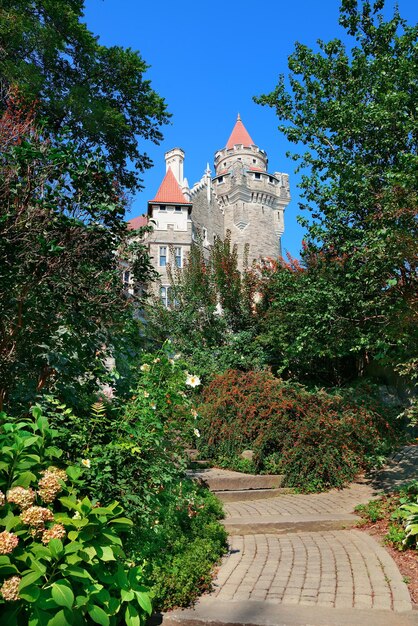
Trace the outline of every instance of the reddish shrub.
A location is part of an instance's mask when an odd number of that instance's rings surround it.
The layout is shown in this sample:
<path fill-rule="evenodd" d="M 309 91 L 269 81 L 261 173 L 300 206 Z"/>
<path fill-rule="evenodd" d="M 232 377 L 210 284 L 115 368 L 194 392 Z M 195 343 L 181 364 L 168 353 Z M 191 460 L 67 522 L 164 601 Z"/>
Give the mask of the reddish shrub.
<path fill-rule="evenodd" d="M 306 490 L 318 490 L 341 486 L 353 479 L 360 470 L 368 466 L 372 455 L 394 437 L 394 431 L 389 425 L 381 407 L 369 399 L 366 403 L 363 398 L 354 400 L 352 393 L 329 393 L 323 390 L 310 391 L 301 385 L 285 382 L 266 372 L 244 372 L 229 370 L 212 381 L 203 392 L 203 402 L 199 409 L 202 453 L 213 459 L 234 458 L 247 448 L 255 451 L 255 466 L 258 471 L 282 471 L 286 476 L 286 484 Z"/>

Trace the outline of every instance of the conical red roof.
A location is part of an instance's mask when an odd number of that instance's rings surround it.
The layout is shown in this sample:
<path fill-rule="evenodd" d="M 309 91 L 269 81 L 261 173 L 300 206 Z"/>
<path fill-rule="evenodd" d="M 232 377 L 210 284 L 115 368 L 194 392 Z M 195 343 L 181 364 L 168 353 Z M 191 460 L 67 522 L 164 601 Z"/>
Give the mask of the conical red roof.
<path fill-rule="evenodd" d="M 175 204 L 191 204 L 186 199 L 182 192 L 180 187 L 170 167 L 168 169 L 154 199 L 149 202 L 153 202 Z"/>
<path fill-rule="evenodd" d="M 237 120 L 232 132 L 228 140 L 226 147 L 228 149 L 234 148 L 234 145 L 242 145 L 246 147 L 253 145 L 255 145 L 253 141 L 245 127 L 242 122 L 238 113 Z"/>

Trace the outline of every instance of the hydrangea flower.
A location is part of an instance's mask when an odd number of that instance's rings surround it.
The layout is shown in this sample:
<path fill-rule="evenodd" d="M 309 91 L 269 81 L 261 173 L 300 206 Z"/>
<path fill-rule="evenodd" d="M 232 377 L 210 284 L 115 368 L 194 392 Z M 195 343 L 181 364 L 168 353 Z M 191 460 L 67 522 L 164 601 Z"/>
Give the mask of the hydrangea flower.
<path fill-rule="evenodd" d="M 63 539 L 66 535 L 66 531 L 63 525 L 59 524 L 54 524 L 51 528 L 44 531 L 42 535 L 42 543 L 47 544 L 53 539 Z"/>
<path fill-rule="evenodd" d="M 12 553 L 14 549 L 18 545 L 19 541 L 18 537 L 13 533 L 9 532 L 6 530 L 0 533 L 0 554 L 4 554 L 3 555 Z"/>
<path fill-rule="evenodd" d="M 32 506 L 33 502 L 35 501 L 36 493 L 31 489 L 26 489 L 22 487 L 14 487 L 7 492 L 7 502 L 15 504 L 24 510 Z"/>
<path fill-rule="evenodd" d="M 140 366 L 140 370 L 144 372 L 149 372 L 151 368 L 149 364 L 145 363 Z"/>
<path fill-rule="evenodd" d="M 15 601 L 19 599 L 19 586 L 21 581 L 21 577 L 17 576 L 13 576 L 4 582 L 0 589 L 0 593 L 5 601 Z"/>
<path fill-rule="evenodd" d="M 46 521 L 53 521 L 54 517 L 52 512 L 48 509 L 43 507 L 36 506 L 32 506 L 27 509 L 23 511 L 20 517 L 23 523 L 35 527 L 42 527 Z"/>

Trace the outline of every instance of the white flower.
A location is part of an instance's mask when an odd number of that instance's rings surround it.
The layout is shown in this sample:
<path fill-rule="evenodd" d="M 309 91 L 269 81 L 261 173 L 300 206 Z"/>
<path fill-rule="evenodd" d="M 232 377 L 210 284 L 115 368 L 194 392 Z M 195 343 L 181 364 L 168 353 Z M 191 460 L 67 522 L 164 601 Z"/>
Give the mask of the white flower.
<path fill-rule="evenodd" d="M 100 394 L 104 396 L 108 401 L 112 400 L 115 396 L 115 389 L 109 385 L 108 384 L 101 386 Z"/>
<path fill-rule="evenodd" d="M 148 393 L 145 389 L 144 392 L 144 397 L 147 398 L 150 396 L 149 391 Z"/>
<path fill-rule="evenodd" d="M 151 404 L 150 407 L 151 405 L 151 409 L 156 410 L 156 404 Z"/>
<path fill-rule="evenodd" d="M 199 386 L 201 382 L 199 377 L 188 373 L 187 372 L 186 385 L 194 388 L 195 387 Z"/>
<path fill-rule="evenodd" d="M 150 365 L 146 363 L 144 363 L 144 364 L 140 366 L 140 370 L 144 372 L 146 372 L 150 371 Z"/>
<path fill-rule="evenodd" d="M 89 468 L 91 467 L 91 463 L 90 459 L 83 459 L 82 458 L 81 463 L 84 467 Z"/>
<path fill-rule="evenodd" d="M 160 357 L 159 359 L 158 357 L 154 359 L 153 362 L 154 363 L 159 363 L 160 361 Z"/>
<path fill-rule="evenodd" d="M 198 412 L 196 410 L 192 408 L 191 411 L 192 416 L 196 419 L 198 416 Z"/>
<path fill-rule="evenodd" d="M 254 304 L 258 304 L 262 301 L 263 297 L 261 293 L 259 292 L 255 292 L 253 295 L 253 300 Z"/>
<path fill-rule="evenodd" d="M 174 365 L 174 359 L 170 358 L 169 361 L 170 364 L 173 365 Z"/>
<path fill-rule="evenodd" d="M 193 431 L 195 436 L 198 438 L 200 438 L 200 432 L 196 427 Z"/>
<path fill-rule="evenodd" d="M 179 360 L 181 358 L 181 354 L 179 353 L 178 353 L 174 355 L 173 359 L 175 360 Z"/>

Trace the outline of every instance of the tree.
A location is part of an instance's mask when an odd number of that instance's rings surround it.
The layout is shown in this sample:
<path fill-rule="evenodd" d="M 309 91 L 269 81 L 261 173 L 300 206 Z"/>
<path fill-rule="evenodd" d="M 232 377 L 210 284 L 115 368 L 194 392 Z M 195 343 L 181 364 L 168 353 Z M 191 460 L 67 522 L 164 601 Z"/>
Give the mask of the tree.
<path fill-rule="evenodd" d="M 9 87 L 17 87 L 27 102 L 38 102 L 38 116 L 45 122 L 52 136 L 61 135 L 64 129 L 75 145 L 86 154 L 98 147 L 121 184 L 132 190 L 140 184 L 139 173 L 151 165 L 150 158 L 139 150 L 138 138 L 159 142 L 162 138 L 159 126 L 169 121 L 165 102 L 151 87 L 144 75 L 148 67 L 137 51 L 116 46 L 108 47 L 99 44 L 98 39 L 82 24 L 84 0 L 3 0 L 0 9 L 0 71 L 1 81 L 0 106 L 5 110 Z M 136 172 L 128 170 L 128 160 L 134 164 Z"/>
<path fill-rule="evenodd" d="M 170 305 L 166 308 L 159 298 L 155 297 L 146 308 L 147 331 L 150 337 L 160 343 L 169 338 L 175 351 L 180 352 L 186 357 L 189 364 L 202 376 L 208 378 L 229 368 L 244 369 L 261 369 L 265 362 L 263 350 L 256 340 L 257 330 L 257 318 L 255 314 L 254 296 L 257 291 L 258 275 L 248 267 L 241 275 L 237 268 L 237 250 L 232 246 L 229 233 L 223 241 L 217 238 L 206 259 L 201 242 L 194 243 L 184 268 L 169 268 L 170 282 Z"/>
<path fill-rule="evenodd" d="M 74 395 L 75 388 L 97 389 L 97 379 L 103 375 L 107 347 L 114 345 L 115 335 L 126 332 L 126 325 L 133 318 L 130 306 L 123 294 L 117 249 L 126 247 L 129 233 L 122 219 L 126 200 L 101 156 L 94 152 L 87 160 L 69 138 L 48 142 L 33 120 L 33 112 L 25 109 L 18 96 L 11 94 L 7 108 L 0 120 L 0 286 L 2 309 L 0 324 L 0 405 L 17 398 L 22 401 L 29 401 L 42 389 L 67 388 L 67 394 Z M 142 279 L 146 281 L 149 262 L 147 255 L 141 264 Z"/>
<path fill-rule="evenodd" d="M 302 208 L 310 210 L 313 220 L 301 219 L 308 230 L 307 242 L 310 253 L 320 251 L 334 266 L 345 258 L 347 281 L 340 283 L 355 308 L 356 280 L 365 284 L 367 293 L 370 282 L 379 311 L 385 311 L 385 328 L 391 327 L 392 340 L 386 333 L 386 347 L 374 350 L 375 354 L 391 354 L 395 361 L 400 358 L 397 337 L 406 340 L 405 357 L 417 348 L 416 324 L 417 320 L 418 262 L 417 246 L 418 132 L 416 58 L 418 26 L 408 26 L 395 8 L 393 17 L 386 22 L 383 16 L 384 0 L 341 0 L 340 23 L 353 39 L 353 45 L 347 48 L 342 41 L 318 42 L 319 52 L 299 43 L 289 59 L 289 84 L 282 75 L 274 92 L 257 98 L 258 103 L 274 107 L 281 122 L 279 128 L 291 142 L 303 147 L 302 152 L 292 156 L 304 171 L 301 183 L 303 201 Z"/>

